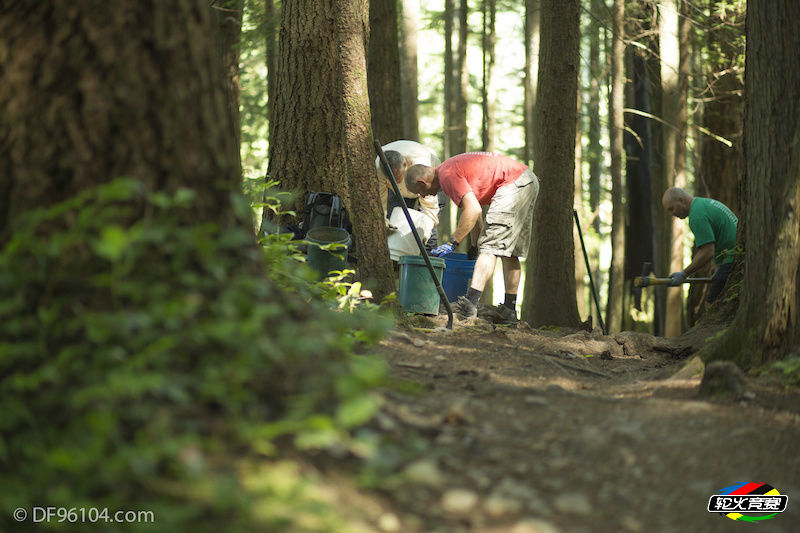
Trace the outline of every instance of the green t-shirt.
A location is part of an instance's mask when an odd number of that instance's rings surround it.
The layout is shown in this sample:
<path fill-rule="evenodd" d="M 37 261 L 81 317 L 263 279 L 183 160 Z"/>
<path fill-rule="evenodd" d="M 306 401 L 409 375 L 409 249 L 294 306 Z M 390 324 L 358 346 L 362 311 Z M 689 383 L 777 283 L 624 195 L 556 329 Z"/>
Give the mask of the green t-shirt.
<path fill-rule="evenodd" d="M 733 261 L 733 252 L 735 244 L 738 219 L 729 208 L 719 201 L 707 198 L 696 197 L 691 205 L 688 218 L 690 228 L 695 238 L 695 243 L 697 247 L 714 242 L 715 249 L 714 263 L 718 265 L 729 263 Z"/>

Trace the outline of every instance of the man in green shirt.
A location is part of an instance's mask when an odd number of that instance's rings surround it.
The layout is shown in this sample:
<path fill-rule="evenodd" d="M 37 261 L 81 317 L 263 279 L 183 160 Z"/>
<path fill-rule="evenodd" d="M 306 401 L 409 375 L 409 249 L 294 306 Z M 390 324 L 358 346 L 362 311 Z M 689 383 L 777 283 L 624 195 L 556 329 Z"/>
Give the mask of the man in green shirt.
<path fill-rule="evenodd" d="M 673 187 L 666 190 L 662 198 L 662 204 L 671 215 L 683 219 L 688 216 L 690 229 L 694 235 L 697 251 L 691 263 L 682 271 L 671 274 L 672 281 L 668 286 L 680 286 L 689 275 L 693 274 L 712 260 L 717 267 L 706 300 L 710 303 L 717 299 L 723 289 L 732 267 L 738 219 L 729 208 L 719 201 L 707 198 L 694 197 L 679 187 Z"/>

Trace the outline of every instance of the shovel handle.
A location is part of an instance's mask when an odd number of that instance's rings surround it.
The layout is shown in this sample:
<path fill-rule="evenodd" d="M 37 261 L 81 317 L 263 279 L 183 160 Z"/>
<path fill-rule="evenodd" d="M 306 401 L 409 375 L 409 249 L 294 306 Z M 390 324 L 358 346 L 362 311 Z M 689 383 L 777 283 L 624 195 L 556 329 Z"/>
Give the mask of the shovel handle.
<path fill-rule="evenodd" d="M 646 287 L 652 285 L 668 285 L 672 282 L 672 278 L 659 278 L 652 276 L 638 276 L 633 279 L 634 287 Z M 706 277 L 702 278 L 688 278 L 682 283 L 707 283 L 712 281 L 712 277 Z"/>

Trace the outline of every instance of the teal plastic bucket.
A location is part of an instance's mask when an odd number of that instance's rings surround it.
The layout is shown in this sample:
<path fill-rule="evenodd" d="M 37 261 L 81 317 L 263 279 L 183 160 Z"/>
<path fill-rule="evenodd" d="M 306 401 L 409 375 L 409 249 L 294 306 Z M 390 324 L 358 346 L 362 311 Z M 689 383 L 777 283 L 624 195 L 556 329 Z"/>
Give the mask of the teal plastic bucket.
<path fill-rule="evenodd" d="M 407 312 L 432 315 L 438 315 L 440 298 L 434 282 L 422 256 L 401 256 L 399 260 L 400 271 L 399 288 L 399 299 L 402 309 Z M 440 282 L 445 268 L 445 261 L 437 257 L 429 257 L 435 273 Z"/>
<path fill-rule="evenodd" d="M 307 250 L 307 262 L 310 267 L 318 272 L 323 276 L 327 276 L 333 270 L 342 270 L 346 267 L 348 250 L 351 240 L 349 233 L 342 228 L 326 226 L 321 226 L 308 231 L 305 239 L 309 242 Z M 345 247 L 333 246 L 331 250 L 326 250 L 321 247 L 327 245 L 341 245 Z"/>
<path fill-rule="evenodd" d="M 475 261 L 467 259 L 467 254 L 461 253 L 452 253 L 444 256 L 446 267 L 442 281 L 442 285 L 449 302 L 455 302 L 458 297 L 466 295 L 474 271 Z"/>

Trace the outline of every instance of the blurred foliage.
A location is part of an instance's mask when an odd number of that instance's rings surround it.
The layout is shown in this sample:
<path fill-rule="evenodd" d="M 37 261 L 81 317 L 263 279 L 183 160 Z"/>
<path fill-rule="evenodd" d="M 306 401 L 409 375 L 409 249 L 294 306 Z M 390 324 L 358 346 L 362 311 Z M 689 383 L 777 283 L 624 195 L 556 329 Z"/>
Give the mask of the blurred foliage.
<path fill-rule="evenodd" d="M 787 388 L 800 388 L 800 354 L 795 353 L 791 353 L 784 359 L 775 362 L 767 369 L 764 372 L 773 376 L 777 376 L 780 380 L 783 386 Z"/>
<path fill-rule="evenodd" d="M 287 236 L 271 236 L 259 248 L 245 222 L 228 228 L 204 221 L 189 223 L 197 193 L 187 188 L 171 194 L 147 191 L 140 182 L 123 179 L 80 194 L 64 203 L 28 213 L 0 251 L 0 515 L 0 530 L 9 531 L 12 510 L 34 506 L 97 507 L 154 511 L 155 524 L 49 524 L 50 528 L 74 531 L 200 531 L 342 531 L 316 504 L 319 528 L 294 527 L 291 512 L 272 515 L 254 501 L 264 498 L 262 483 L 236 466 L 244 457 L 255 461 L 275 456 L 278 437 L 304 449 L 332 448 L 347 453 L 365 448 L 353 431 L 376 413 L 377 402 L 370 391 L 386 381 L 383 359 L 358 354 L 381 337 L 391 321 L 372 304 L 353 297 L 359 288 L 341 278 L 319 282 Z M 304 506 L 293 492 L 281 505 Z M 28 522 L 12 530 L 42 530 Z"/>

